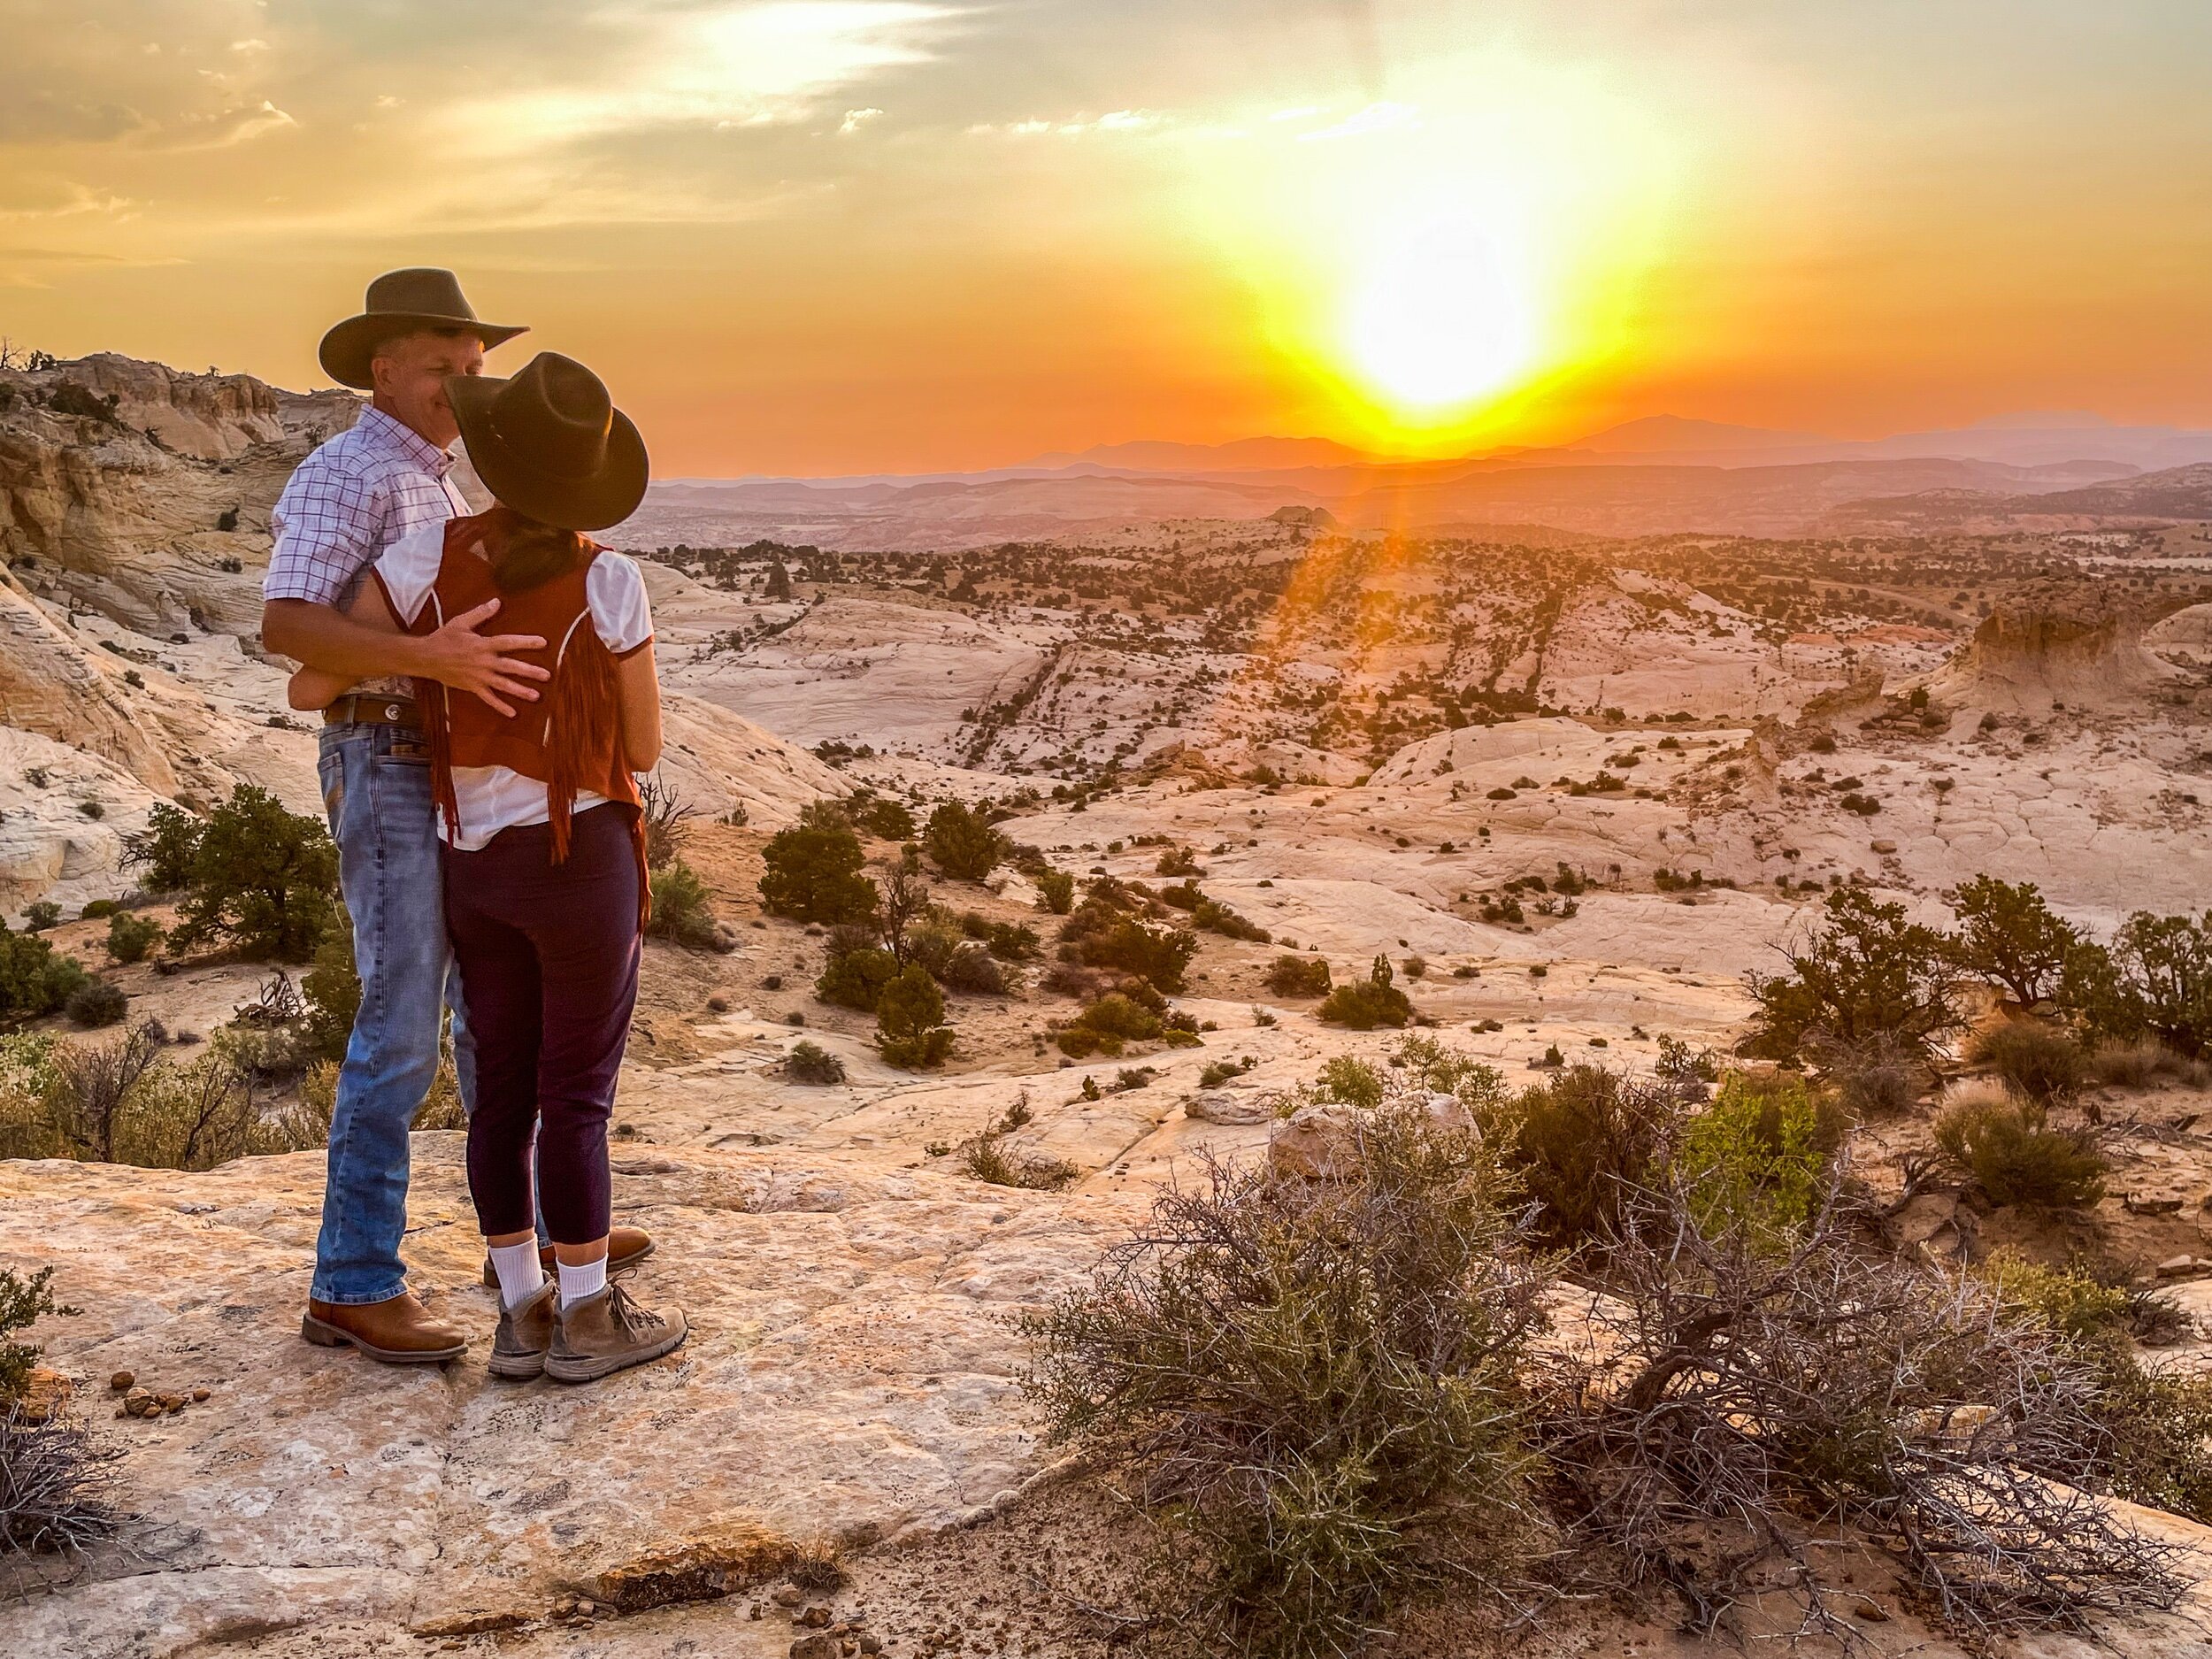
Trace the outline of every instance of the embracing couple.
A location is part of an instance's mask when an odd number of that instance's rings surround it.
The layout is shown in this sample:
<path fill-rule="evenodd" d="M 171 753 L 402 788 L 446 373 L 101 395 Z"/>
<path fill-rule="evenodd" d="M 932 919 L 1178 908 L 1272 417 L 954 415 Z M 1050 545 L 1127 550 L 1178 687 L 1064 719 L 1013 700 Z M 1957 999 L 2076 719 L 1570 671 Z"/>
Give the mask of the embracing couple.
<path fill-rule="evenodd" d="M 639 432 L 582 364 L 545 352 L 504 380 L 482 373 L 485 353 L 524 330 L 479 322 L 450 272 L 394 271 L 370 284 L 364 311 L 328 330 L 319 360 L 334 380 L 372 394 L 359 421 L 303 461 L 277 503 L 264 612 L 264 646 L 303 664 L 290 683 L 293 707 L 323 710 L 319 772 L 352 928 L 362 998 L 338 1079 L 317 1260 L 303 1336 L 391 1363 L 442 1363 L 459 1356 L 466 1339 L 409 1293 L 400 1256 L 410 1169 L 409 1130 L 437 1074 L 446 1005 L 467 1126 L 468 1179 L 502 1308 L 489 1364 L 494 1375 L 586 1382 L 671 1352 L 688 1333 L 680 1312 L 647 1310 L 610 1279 L 652 1251 L 647 1234 L 611 1225 L 607 1129 L 638 984 L 647 892 L 636 773 L 657 764 L 663 741 L 648 599 L 637 565 L 587 534 L 625 519 L 643 496 L 649 465 Z M 495 504 L 474 513 L 449 477 L 459 439 Z"/>

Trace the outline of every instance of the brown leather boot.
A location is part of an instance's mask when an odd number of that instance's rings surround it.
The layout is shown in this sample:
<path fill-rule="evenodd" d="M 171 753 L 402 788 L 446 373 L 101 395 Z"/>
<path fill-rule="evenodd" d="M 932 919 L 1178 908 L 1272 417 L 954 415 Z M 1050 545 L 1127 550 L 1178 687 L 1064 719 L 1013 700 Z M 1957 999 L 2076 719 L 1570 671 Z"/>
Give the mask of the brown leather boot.
<path fill-rule="evenodd" d="M 519 1380 L 540 1377 L 558 1318 L 557 1281 L 549 1279 L 540 1289 L 513 1309 L 503 1309 L 488 1367 L 493 1376 Z"/>
<path fill-rule="evenodd" d="M 370 1304 L 337 1304 L 311 1300 L 302 1323 L 302 1336 L 311 1343 L 326 1347 L 351 1346 L 375 1361 L 390 1363 L 442 1363 L 457 1357 L 465 1350 L 465 1338 L 457 1327 L 431 1317 L 411 1293 L 403 1291 L 398 1296 Z"/>
<path fill-rule="evenodd" d="M 653 1253 L 657 1243 L 644 1230 L 618 1225 L 611 1230 L 609 1243 L 608 1271 L 610 1277 L 624 1272 Z M 488 1251 L 483 1264 L 480 1277 L 486 1288 L 497 1289 L 500 1283 Z M 550 1245 L 541 1247 L 540 1259 L 548 1276 L 556 1273 L 556 1256 Z"/>
<path fill-rule="evenodd" d="M 687 1320 L 680 1310 L 657 1314 L 632 1301 L 619 1286 L 611 1285 L 562 1311 L 544 1364 L 544 1375 L 563 1382 L 588 1382 L 662 1356 L 680 1345 L 687 1337 Z"/>

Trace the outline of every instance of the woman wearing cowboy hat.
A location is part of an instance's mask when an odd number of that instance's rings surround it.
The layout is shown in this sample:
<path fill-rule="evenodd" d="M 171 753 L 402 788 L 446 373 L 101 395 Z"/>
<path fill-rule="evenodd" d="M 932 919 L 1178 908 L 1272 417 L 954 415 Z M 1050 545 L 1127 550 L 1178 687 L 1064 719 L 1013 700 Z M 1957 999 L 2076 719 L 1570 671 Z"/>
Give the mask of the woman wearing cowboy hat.
<path fill-rule="evenodd" d="M 683 1314 L 647 1310 L 607 1279 L 610 1210 L 607 1127 L 637 987 L 647 893 L 638 790 L 633 774 L 657 764 L 662 731 L 647 597 L 636 565 L 584 534 L 625 519 L 641 499 L 649 470 L 643 442 L 595 374 L 573 360 L 548 352 L 508 380 L 455 376 L 446 388 L 471 460 L 497 505 L 397 541 L 379 558 L 349 611 L 365 626 L 422 634 L 496 596 L 504 626 L 546 641 L 526 657 L 549 672 L 541 700 L 511 718 L 430 683 L 422 687 L 445 864 L 445 905 L 477 1056 L 477 1106 L 467 1130 L 470 1186 L 500 1286 L 503 1310 L 489 1367 L 496 1376 L 588 1381 L 670 1352 L 688 1334 Z M 336 676 L 303 668 L 291 681 L 294 707 L 318 708 L 345 688 Z M 542 1209 L 558 1279 L 545 1279 L 533 1226 L 533 1138 Z"/>

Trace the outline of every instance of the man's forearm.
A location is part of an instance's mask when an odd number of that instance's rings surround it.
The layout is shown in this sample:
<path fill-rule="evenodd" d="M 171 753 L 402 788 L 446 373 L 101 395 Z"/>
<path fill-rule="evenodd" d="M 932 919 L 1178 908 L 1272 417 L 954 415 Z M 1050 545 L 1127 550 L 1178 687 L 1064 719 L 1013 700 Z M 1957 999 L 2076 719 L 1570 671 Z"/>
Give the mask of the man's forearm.
<path fill-rule="evenodd" d="M 330 606 L 303 600 L 272 600 L 265 603 L 262 635 L 264 649 L 316 668 L 355 679 L 388 675 L 414 675 L 425 672 L 423 642 L 414 636 L 368 627 L 347 617 Z"/>

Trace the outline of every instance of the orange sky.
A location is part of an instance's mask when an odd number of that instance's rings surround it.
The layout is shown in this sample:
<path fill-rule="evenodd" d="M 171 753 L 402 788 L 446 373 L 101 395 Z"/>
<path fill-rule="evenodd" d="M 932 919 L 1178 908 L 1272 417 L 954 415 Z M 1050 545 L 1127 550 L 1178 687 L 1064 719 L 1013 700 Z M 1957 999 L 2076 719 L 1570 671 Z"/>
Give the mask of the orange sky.
<path fill-rule="evenodd" d="M 597 366 L 647 431 L 660 476 L 972 468 L 1138 436 L 1209 441 L 1283 432 L 1424 452 L 1556 438 L 1657 411 L 1864 436 L 2027 409 L 2093 409 L 2115 419 L 2212 426 L 2212 114 L 2194 80 L 2212 53 L 2212 9 L 2191 0 L 1559 0 L 1444 4 L 1125 0 L 697 0 L 606 6 L 547 0 L 311 8 L 284 0 L 0 0 L 13 73 L 0 111 L 0 334 L 65 355 L 104 349 L 314 384 L 314 342 L 376 270 L 412 262 L 457 266 L 484 315 L 536 326 L 494 369 L 552 346 Z"/>

